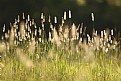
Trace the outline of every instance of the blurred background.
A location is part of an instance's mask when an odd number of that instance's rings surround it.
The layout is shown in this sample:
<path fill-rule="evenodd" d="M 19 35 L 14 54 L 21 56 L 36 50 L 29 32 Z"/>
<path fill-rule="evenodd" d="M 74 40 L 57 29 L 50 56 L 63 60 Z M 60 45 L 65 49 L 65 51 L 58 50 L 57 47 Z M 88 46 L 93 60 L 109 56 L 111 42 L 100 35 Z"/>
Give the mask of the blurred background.
<path fill-rule="evenodd" d="M 62 15 L 63 17 L 63 12 L 66 11 L 71 10 L 72 12 L 72 22 L 79 24 L 83 22 L 85 26 L 89 29 L 92 27 L 91 15 L 92 11 L 95 15 L 95 27 L 97 30 L 101 30 L 105 28 L 118 28 L 116 29 L 121 30 L 121 0 L 0 0 L 0 30 L 2 31 L 3 24 L 6 24 L 8 27 L 10 22 L 14 22 L 14 19 L 17 18 L 18 15 L 22 15 L 23 12 L 25 12 L 26 17 L 29 13 L 31 17 L 35 19 L 35 23 L 36 21 L 38 26 L 39 25 L 40 19 L 40 14 L 43 12 L 46 16 L 51 15 L 51 17 L 57 16 L 59 21 L 60 20 L 61 20 Z"/>

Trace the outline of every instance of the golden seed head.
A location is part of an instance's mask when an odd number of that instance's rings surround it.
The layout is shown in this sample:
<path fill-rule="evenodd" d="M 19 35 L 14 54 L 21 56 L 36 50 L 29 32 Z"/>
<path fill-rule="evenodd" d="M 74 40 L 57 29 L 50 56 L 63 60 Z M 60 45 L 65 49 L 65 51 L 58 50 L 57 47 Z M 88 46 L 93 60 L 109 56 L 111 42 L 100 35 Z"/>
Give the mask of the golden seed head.
<path fill-rule="evenodd" d="M 111 31 L 111 35 L 113 35 L 113 28 Z"/>
<path fill-rule="evenodd" d="M 3 30 L 3 34 L 5 31 L 5 25 L 4 23 Z"/>
<path fill-rule="evenodd" d="M 28 21 L 30 21 L 30 15 L 28 13 Z"/>
<path fill-rule="evenodd" d="M 44 19 L 44 15 L 45 14 L 41 13 L 41 19 Z"/>
<path fill-rule="evenodd" d="M 55 15 L 54 19 L 54 23 L 57 23 L 57 17 Z"/>
<path fill-rule="evenodd" d="M 69 10 L 69 18 L 71 18 L 71 10 Z"/>
<path fill-rule="evenodd" d="M 20 22 L 20 16 L 18 14 L 17 22 Z"/>
<path fill-rule="evenodd" d="M 66 12 L 64 12 L 64 20 L 66 20 Z"/>
<path fill-rule="evenodd" d="M 23 19 L 25 19 L 25 16 L 23 12 Z"/>
<path fill-rule="evenodd" d="M 91 13 L 92 21 L 94 21 L 94 13 Z"/>

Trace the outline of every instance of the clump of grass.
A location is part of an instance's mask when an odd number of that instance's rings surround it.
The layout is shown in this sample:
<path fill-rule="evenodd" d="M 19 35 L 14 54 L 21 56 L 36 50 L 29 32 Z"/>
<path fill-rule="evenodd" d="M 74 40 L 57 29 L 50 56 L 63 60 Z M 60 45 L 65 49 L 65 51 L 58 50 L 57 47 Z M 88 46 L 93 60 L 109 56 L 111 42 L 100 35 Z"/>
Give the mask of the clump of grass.
<path fill-rule="evenodd" d="M 34 21 L 34 19 L 31 19 L 30 14 L 26 20 L 24 12 L 23 16 L 21 21 L 19 15 L 16 21 L 12 24 L 10 26 L 11 30 L 6 30 L 5 25 L 4 25 L 3 29 L 3 33 L 0 45 L 0 74 L 1 80 L 6 81 L 60 81 L 120 81 L 121 79 L 121 62 L 120 64 L 121 59 L 120 42 L 120 38 L 116 39 L 114 35 L 114 29 L 108 31 L 103 29 L 100 33 L 95 30 L 94 25 L 94 15 L 92 12 L 93 29 L 92 36 L 88 34 L 86 34 L 86 27 L 84 27 L 83 23 L 77 26 L 75 24 L 69 25 L 71 24 L 64 24 L 66 23 L 69 17 L 69 21 L 72 17 L 70 9 L 69 12 L 69 16 L 67 19 L 67 12 L 64 12 L 64 17 L 62 17 L 62 23 L 58 25 L 60 27 L 56 28 L 57 21 L 57 17 L 54 17 L 55 21 L 54 25 L 52 23 L 49 15 L 49 19 L 48 19 L 50 26 L 49 34 L 47 35 L 45 31 L 45 17 L 43 13 L 41 15 L 41 27 L 38 27 Z M 50 37 L 45 37 L 48 36 Z"/>

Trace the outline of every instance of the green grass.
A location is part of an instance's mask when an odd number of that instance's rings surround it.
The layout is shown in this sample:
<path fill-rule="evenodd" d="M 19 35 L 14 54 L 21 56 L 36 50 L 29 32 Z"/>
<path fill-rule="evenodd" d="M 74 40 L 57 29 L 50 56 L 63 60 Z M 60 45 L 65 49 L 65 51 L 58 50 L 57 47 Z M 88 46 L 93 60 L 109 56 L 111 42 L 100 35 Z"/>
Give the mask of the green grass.
<path fill-rule="evenodd" d="M 78 53 L 71 50 L 67 50 L 62 48 L 57 48 L 56 45 L 51 45 L 51 47 L 50 47 L 49 46 L 49 44 L 42 44 L 41 46 L 37 46 L 36 51 L 34 54 L 29 54 L 28 50 L 24 50 L 28 48 L 22 47 L 20 48 L 24 51 L 22 52 L 27 56 L 27 60 L 29 57 L 29 60 L 33 62 L 33 66 L 29 67 L 26 66 L 26 65 L 26 61 L 21 61 L 17 55 L 16 52 L 16 48 L 17 50 L 18 46 L 11 48 L 10 50 L 4 51 L 0 54 L 2 54 L 2 60 L 1 64 L 5 65 L 4 66 L 2 69 L 1 74 L 1 80 L 4 81 L 121 81 L 121 69 L 120 62 L 121 60 L 117 58 L 109 52 L 110 53 L 104 53 L 101 51 L 94 51 L 92 52 L 96 55 L 93 58 L 89 59 L 83 56 L 85 52 L 83 51 L 85 50 L 80 50 Z M 42 50 L 43 46 L 46 49 Z M 116 54 L 115 50 L 113 54 Z"/>

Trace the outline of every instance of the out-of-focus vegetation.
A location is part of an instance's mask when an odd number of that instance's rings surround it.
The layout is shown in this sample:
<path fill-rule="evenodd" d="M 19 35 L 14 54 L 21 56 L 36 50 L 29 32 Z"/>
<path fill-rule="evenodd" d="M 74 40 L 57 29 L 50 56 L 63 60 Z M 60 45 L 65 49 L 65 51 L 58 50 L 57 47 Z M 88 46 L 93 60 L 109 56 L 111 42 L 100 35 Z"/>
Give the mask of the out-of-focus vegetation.
<path fill-rule="evenodd" d="M 121 0 L 0 0 L 0 28 L 2 28 L 4 23 L 8 25 L 10 22 L 14 21 L 13 19 L 18 15 L 16 14 L 20 14 L 24 12 L 27 14 L 30 14 L 36 21 L 39 26 L 40 24 L 40 13 L 43 12 L 45 13 L 43 14 L 49 15 L 49 13 L 52 17 L 54 16 L 58 16 L 56 17 L 61 18 L 63 10 L 64 11 L 70 9 L 73 11 L 73 15 L 72 19 L 75 23 L 79 23 L 84 22 L 85 25 L 89 28 L 90 28 L 92 24 L 91 25 L 90 18 L 90 13 L 93 12 L 97 15 L 95 15 L 96 18 L 95 27 L 100 30 L 106 27 L 107 27 L 111 28 L 116 27 L 121 30 L 120 28 L 121 24 L 120 22 L 121 16 Z"/>

